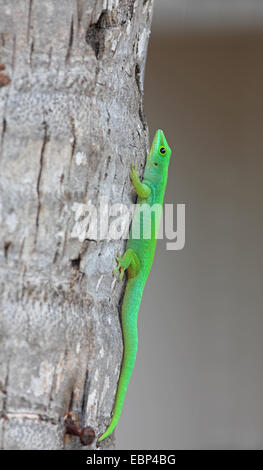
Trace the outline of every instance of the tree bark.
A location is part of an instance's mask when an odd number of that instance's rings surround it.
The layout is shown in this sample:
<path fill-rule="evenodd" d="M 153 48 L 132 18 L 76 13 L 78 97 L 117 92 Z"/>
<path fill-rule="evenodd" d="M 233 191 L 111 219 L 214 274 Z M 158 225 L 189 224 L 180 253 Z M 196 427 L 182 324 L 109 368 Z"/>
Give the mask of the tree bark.
<path fill-rule="evenodd" d="M 147 128 L 143 111 L 143 77 L 153 0 L 0 0 L 0 244 L 0 306 L 1 310 L 0 345 L 0 440 L 2 449 L 57 449 L 82 447 L 79 438 L 65 433 L 64 417 L 69 411 L 80 426 L 91 426 L 97 435 L 106 429 L 113 407 L 122 355 L 122 338 L 119 317 L 119 306 L 124 284 L 114 282 L 112 274 L 116 253 L 124 248 L 125 241 L 95 240 L 76 236 L 76 222 L 81 222 L 83 204 L 91 202 L 96 205 L 103 195 L 111 202 L 131 203 L 133 193 L 129 179 L 130 163 L 137 161 L 139 169 L 143 167 L 147 146 Z M 114 438 L 101 445 L 114 447 Z M 96 438 L 91 447 L 96 446 Z"/>

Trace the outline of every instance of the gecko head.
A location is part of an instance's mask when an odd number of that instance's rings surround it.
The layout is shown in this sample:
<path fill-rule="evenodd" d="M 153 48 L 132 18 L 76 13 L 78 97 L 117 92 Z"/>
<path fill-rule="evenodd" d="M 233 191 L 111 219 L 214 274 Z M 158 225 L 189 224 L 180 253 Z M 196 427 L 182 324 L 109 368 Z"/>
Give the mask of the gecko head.
<path fill-rule="evenodd" d="M 168 144 L 163 131 L 159 129 L 156 131 L 150 151 L 148 155 L 146 166 L 146 171 L 147 175 L 153 182 L 157 182 L 161 181 L 165 177 L 167 178 L 169 163 L 170 162 L 171 150 Z"/>

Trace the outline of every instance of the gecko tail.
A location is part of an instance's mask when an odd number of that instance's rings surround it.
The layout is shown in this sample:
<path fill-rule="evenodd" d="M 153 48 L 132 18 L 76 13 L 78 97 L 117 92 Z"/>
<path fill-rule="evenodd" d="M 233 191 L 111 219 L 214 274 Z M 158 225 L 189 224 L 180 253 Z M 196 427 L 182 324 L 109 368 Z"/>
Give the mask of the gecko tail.
<path fill-rule="evenodd" d="M 101 442 L 112 434 L 118 423 L 122 410 L 124 401 L 136 358 L 138 341 L 137 322 L 138 311 L 140 306 L 141 295 L 134 295 L 137 293 L 133 287 L 134 281 L 129 279 L 123 301 L 122 310 L 122 327 L 124 343 L 124 347 L 122 364 L 116 396 L 112 419 L 107 429 L 98 440 Z M 137 302 L 133 302 L 135 298 Z"/>
<path fill-rule="evenodd" d="M 114 419 L 114 416 L 109 426 L 102 436 L 98 439 L 99 442 L 103 441 L 105 439 L 110 436 L 116 427 L 118 422 L 118 419 Z"/>
<path fill-rule="evenodd" d="M 114 408 L 112 419 L 107 429 L 104 433 L 98 440 L 100 442 L 110 436 L 116 427 L 120 418 L 123 406 L 124 401 L 136 358 L 138 338 L 137 340 L 137 324 L 134 331 L 129 333 L 129 337 L 125 338 L 124 353 L 121 371 L 118 386 Z"/>

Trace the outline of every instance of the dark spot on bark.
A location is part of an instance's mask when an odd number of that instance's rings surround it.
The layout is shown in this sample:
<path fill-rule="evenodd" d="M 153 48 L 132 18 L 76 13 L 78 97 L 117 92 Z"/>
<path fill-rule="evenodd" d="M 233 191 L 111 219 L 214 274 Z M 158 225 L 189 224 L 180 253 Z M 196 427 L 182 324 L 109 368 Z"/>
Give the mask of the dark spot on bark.
<path fill-rule="evenodd" d="M 88 28 L 86 34 L 86 41 L 92 48 L 94 52 L 97 59 L 101 58 L 104 52 L 105 46 L 105 38 L 106 30 L 117 27 L 125 23 L 127 16 L 127 11 L 123 18 L 123 16 L 120 11 L 115 8 L 111 10 L 103 9 L 97 22 L 91 23 Z"/>
<path fill-rule="evenodd" d="M 48 422 L 52 424 L 56 425 L 57 423 L 55 419 L 51 418 L 47 415 L 43 414 L 38 414 L 38 417 L 39 421 Z"/>
<path fill-rule="evenodd" d="M 81 430 L 80 437 L 81 444 L 85 446 L 90 445 L 92 444 L 95 438 L 95 433 L 93 429 L 89 425 Z"/>
<path fill-rule="evenodd" d="M 11 81 L 10 77 L 7 75 L 3 73 L 0 73 L 0 87 L 2 87 L 8 85 Z"/>
<path fill-rule="evenodd" d="M 12 244 L 12 242 L 10 241 L 6 242 L 4 244 L 4 251 L 5 259 L 7 262 L 8 258 L 8 251 L 10 247 Z"/>
<path fill-rule="evenodd" d="M 79 257 L 75 259 L 71 260 L 71 265 L 73 269 L 78 270 L 80 269 L 81 256 L 79 254 Z"/>
<path fill-rule="evenodd" d="M 5 389 L 4 385 L 0 380 L 0 390 L 5 396 L 7 394 L 7 390 Z"/>
<path fill-rule="evenodd" d="M 108 156 L 106 166 L 104 179 L 106 179 L 106 178 L 108 175 L 108 171 L 111 160 L 111 156 Z"/>
<path fill-rule="evenodd" d="M 69 434 L 74 435 L 79 437 L 80 439 L 81 444 L 85 446 L 90 445 L 91 445 L 95 438 L 95 433 L 93 429 L 89 426 L 83 428 L 76 423 L 73 419 L 71 413 L 67 413 L 69 414 L 65 417 L 65 423 L 66 433 Z"/>
<path fill-rule="evenodd" d="M 110 114 L 108 110 L 107 111 L 107 124 L 108 128 L 107 133 L 109 136 L 111 132 L 110 125 Z"/>
<path fill-rule="evenodd" d="M 102 55 L 104 51 L 105 31 L 106 31 L 107 21 L 106 22 L 107 14 L 107 10 L 103 10 L 97 22 L 95 23 L 91 23 L 86 33 L 86 41 L 92 48 L 94 52 L 97 59 L 99 59 Z"/>
<path fill-rule="evenodd" d="M 0 63 L 0 71 L 6 70 L 4 69 L 6 68 L 4 64 Z"/>

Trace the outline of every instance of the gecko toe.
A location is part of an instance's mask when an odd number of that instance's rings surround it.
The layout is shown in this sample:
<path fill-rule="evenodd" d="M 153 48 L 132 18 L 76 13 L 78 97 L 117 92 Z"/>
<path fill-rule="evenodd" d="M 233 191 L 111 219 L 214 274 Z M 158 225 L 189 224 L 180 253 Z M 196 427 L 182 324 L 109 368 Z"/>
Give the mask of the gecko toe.
<path fill-rule="evenodd" d="M 113 271 L 113 275 L 115 275 L 118 271 L 119 270 L 119 266 L 117 266 Z"/>
<path fill-rule="evenodd" d="M 124 269 L 121 265 L 120 269 L 120 273 L 119 280 L 121 281 L 123 279 L 124 273 Z"/>

